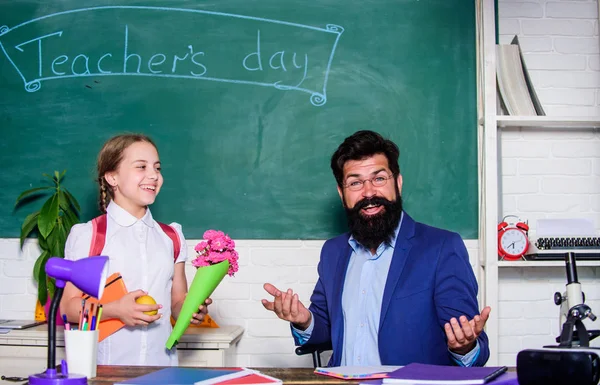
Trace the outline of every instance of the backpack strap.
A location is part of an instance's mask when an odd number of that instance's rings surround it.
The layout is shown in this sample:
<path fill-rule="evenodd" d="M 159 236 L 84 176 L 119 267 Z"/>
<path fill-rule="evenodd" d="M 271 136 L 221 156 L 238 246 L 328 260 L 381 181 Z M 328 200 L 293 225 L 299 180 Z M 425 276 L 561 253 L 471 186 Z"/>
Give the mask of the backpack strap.
<path fill-rule="evenodd" d="M 181 247 L 180 239 L 179 238 L 177 233 L 174 228 L 166 224 L 159 222 L 157 222 L 165 233 L 169 236 L 173 243 L 174 253 L 174 261 L 175 263 L 180 253 Z"/>
<path fill-rule="evenodd" d="M 96 256 L 100 255 L 105 244 L 107 224 L 107 213 L 97 217 L 92 220 L 93 231 L 92 232 L 92 239 L 89 254 L 89 256 Z"/>
<path fill-rule="evenodd" d="M 93 229 L 92 234 L 92 239 L 89 254 L 89 256 L 95 256 L 100 255 L 105 244 L 107 225 L 107 213 L 97 217 L 92 220 L 92 225 Z M 164 223 L 158 222 L 161 228 L 172 241 L 174 250 L 174 262 L 176 261 L 180 253 L 181 245 L 178 235 L 174 228 Z"/>

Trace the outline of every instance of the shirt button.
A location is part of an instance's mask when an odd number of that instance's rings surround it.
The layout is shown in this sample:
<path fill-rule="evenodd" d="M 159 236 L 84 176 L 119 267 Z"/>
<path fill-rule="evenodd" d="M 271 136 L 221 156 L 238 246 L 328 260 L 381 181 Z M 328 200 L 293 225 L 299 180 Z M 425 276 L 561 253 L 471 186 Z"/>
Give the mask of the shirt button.
<path fill-rule="evenodd" d="M 357 360 L 360 361 L 361 359 L 360 355 L 359 357 L 358 355 Z"/>
<path fill-rule="evenodd" d="M 364 323 L 360 323 L 360 327 L 364 327 Z"/>
<path fill-rule="evenodd" d="M 365 294 L 367 292 L 364 290 L 362 290 L 362 294 Z"/>

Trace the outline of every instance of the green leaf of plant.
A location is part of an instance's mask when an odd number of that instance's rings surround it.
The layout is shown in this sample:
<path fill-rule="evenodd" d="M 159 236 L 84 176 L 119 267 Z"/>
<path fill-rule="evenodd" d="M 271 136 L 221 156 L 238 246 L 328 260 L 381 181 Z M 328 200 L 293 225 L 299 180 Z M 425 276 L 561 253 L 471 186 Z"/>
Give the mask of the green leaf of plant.
<path fill-rule="evenodd" d="M 66 195 L 62 189 L 59 189 L 57 193 L 58 194 L 59 202 L 59 208 L 64 211 L 68 211 L 70 208 L 70 203 L 67 196 Z"/>
<path fill-rule="evenodd" d="M 40 212 L 39 210 L 28 215 L 23 222 L 21 229 L 20 240 L 20 246 L 22 249 L 25 240 L 27 236 L 31 233 L 36 226 L 37 224 L 37 218 Z"/>
<path fill-rule="evenodd" d="M 46 303 L 47 297 L 47 275 L 45 271 L 45 266 L 48 260 L 52 256 L 47 252 L 43 252 L 36 261 L 34 268 L 34 276 L 38 284 L 38 298 L 42 305 Z"/>
<path fill-rule="evenodd" d="M 68 231 L 66 232 L 70 231 L 71 227 L 76 224 L 79 223 L 79 219 L 74 212 L 70 210 L 66 210 L 63 217 L 64 219 L 65 229 Z"/>
<path fill-rule="evenodd" d="M 57 183 L 61 181 L 60 180 L 59 172 L 55 170 L 54 172 L 54 176 L 55 180 Z"/>
<path fill-rule="evenodd" d="M 76 209 L 76 214 L 78 214 L 81 210 L 80 206 L 78 202 L 70 192 L 66 189 L 62 189 L 62 190 L 72 206 Z"/>
<path fill-rule="evenodd" d="M 38 237 L 38 242 L 40 249 L 44 250 L 48 250 L 48 246 L 45 238 L 43 238 L 40 234 Z"/>
<path fill-rule="evenodd" d="M 48 236 L 56 224 L 59 212 L 59 202 L 57 194 L 53 194 L 51 198 L 45 202 L 42 208 L 38 217 L 38 226 L 41 236 L 45 238 Z"/>
<path fill-rule="evenodd" d="M 66 240 L 68 233 L 65 228 L 64 220 L 60 218 L 57 224 L 51 233 L 48 238 L 49 244 L 49 251 L 53 257 L 54 256 L 64 258 L 64 251 Z"/>
<path fill-rule="evenodd" d="M 47 251 L 43 251 L 37 259 L 34 265 L 33 276 L 36 282 L 38 282 L 39 277 L 40 273 L 40 269 L 48 253 Z"/>
<path fill-rule="evenodd" d="M 49 175 L 50 174 L 43 173 L 42 175 L 46 178 L 50 180 L 55 185 L 53 176 Z"/>
<path fill-rule="evenodd" d="M 47 288 L 48 296 L 51 298 L 53 298 L 56 290 L 56 286 L 54 278 L 48 277 L 47 282 Z"/>
<path fill-rule="evenodd" d="M 15 205 L 16 207 L 22 199 L 30 195 L 40 191 L 53 189 L 53 187 L 49 186 L 45 186 L 47 187 L 39 187 L 30 189 L 25 191 L 20 194 L 16 200 Z"/>
<path fill-rule="evenodd" d="M 61 173 L 59 177 L 59 181 L 63 179 L 65 174 L 66 174 L 66 169 L 64 169 Z"/>
<path fill-rule="evenodd" d="M 60 228 L 61 226 L 57 223 L 52 230 L 48 235 L 46 239 L 48 248 L 47 249 L 51 257 L 52 256 L 61 256 L 60 254 L 64 253 L 64 245 L 66 236 L 61 237 L 61 232 Z"/>
<path fill-rule="evenodd" d="M 42 284 L 38 284 L 38 301 L 39 299 L 40 303 L 45 304 L 47 300 L 48 296 L 47 291 L 47 287 L 45 282 Z"/>

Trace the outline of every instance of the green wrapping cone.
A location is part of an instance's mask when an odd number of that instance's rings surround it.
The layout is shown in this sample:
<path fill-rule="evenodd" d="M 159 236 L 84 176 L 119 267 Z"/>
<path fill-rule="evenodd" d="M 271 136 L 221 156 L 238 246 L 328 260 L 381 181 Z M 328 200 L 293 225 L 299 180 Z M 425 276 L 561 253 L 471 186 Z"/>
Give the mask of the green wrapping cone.
<path fill-rule="evenodd" d="M 228 272 L 230 265 L 228 259 L 217 264 L 198 268 L 195 275 L 183 304 L 181 311 L 173 328 L 173 330 L 166 343 L 166 348 L 171 349 L 178 341 L 191 323 L 193 313 L 197 313 L 200 305 L 210 296 Z"/>

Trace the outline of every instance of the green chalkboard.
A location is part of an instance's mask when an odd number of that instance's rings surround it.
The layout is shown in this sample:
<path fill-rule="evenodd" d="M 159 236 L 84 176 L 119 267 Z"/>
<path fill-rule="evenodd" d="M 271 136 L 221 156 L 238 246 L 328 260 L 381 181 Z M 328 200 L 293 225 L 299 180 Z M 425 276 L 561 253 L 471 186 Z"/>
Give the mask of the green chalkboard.
<path fill-rule="evenodd" d="M 462 0 L 314 0 L 279 0 L 167 1 L 13 0 L 0 2 L 0 150 L 0 237 L 18 237 L 21 221 L 32 208 L 13 208 L 17 194 L 42 180 L 41 173 L 67 169 L 65 184 L 83 205 L 82 221 L 97 215 L 94 176 L 95 159 L 103 141 L 120 132 L 140 132 L 150 135 L 158 145 L 166 182 L 152 210 L 158 221 L 181 223 L 187 238 L 200 238 L 206 228 L 221 229 L 236 239 L 324 239 L 345 231 L 345 219 L 329 164 L 330 155 L 344 138 L 358 129 L 373 129 L 396 141 L 401 150 L 405 208 L 417 220 L 457 231 L 465 238 L 476 238 L 478 229 L 475 22 L 474 2 Z"/>

